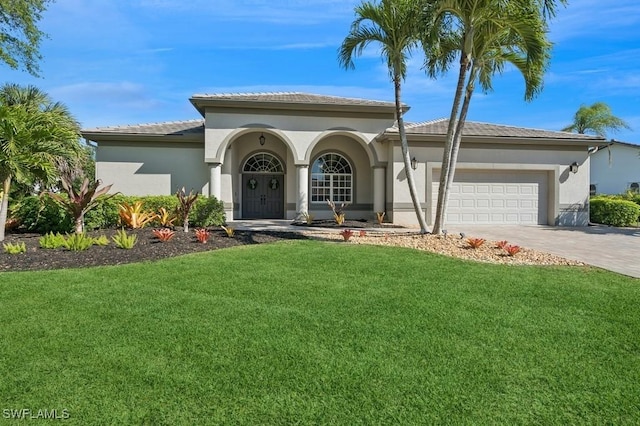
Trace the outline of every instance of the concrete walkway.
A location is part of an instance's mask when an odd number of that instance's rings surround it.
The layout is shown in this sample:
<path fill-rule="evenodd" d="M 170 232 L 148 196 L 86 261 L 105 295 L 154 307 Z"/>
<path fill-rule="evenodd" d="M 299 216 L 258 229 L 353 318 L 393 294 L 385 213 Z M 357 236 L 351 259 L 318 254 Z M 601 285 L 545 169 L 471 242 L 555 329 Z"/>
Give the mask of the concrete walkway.
<path fill-rule="evenodd" d="M 448 228 L 449 235 L 463 233 L 468 237 L 474 237 L 497 241 L 504 240 L 528 248 L 549 253 L 640 279 L 640 228 L 615 228 L 603 226 L 575 227 L 528 226 L 512 225 L 476 225 L 472 226 L 456 225 Z M 325 228 L 313 228 L 293 226 L 289 220 L 244 220 L 230 223 L 238 230 L 264 230 L 297 232 L 310 230 L 331 231 Z M 413 230 L 406 228 L 373 228 L 367 231 L 378 232 L 407 232 Z"/>

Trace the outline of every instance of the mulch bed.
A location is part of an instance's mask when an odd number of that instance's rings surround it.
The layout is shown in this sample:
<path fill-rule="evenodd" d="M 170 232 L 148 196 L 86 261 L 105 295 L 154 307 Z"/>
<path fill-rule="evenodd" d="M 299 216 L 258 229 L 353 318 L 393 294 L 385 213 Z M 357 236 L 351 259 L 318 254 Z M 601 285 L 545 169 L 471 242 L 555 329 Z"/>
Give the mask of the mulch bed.
<path fill-rule="evenodd" d="M 27 252 L 23 254 L 8 254 L 0 250 L 0 272 L 7 271 L 43 270 L 113 265 L 156 260 L 191 253 L 201 252 L 244 245 L 271 243 L 281 240 L 298 239 L 308 238 L 300 233 L 288 232 L 262 232 L 236 231 L 233 238 L 228 237 L 224 231 L 220 229 L 211 230 L 211 236 L 207 243 L 200 243 L 196 240 L 193 230 L 186 234 L 180 230 L 176 230 L 175 236 L 169 242 L 161 242 L 153 236 L 152 229 L 128 230 L 128 234 L 134 233 L 139 237 L 135 246 L 128 250 L 117 248 L 110 239 L 118 230 L 112 229 L 87 233 L 95 238 L 101 235 L 107 236 L 111 243 L 107 246 L 93 246 L 83 251 L 71 251 L 63 248 L 55 249 L 42 249 L 39 245 L 40 234 L 7 234 L 4 243 L 19 243 L 24 242 L 27 248 Z"/>

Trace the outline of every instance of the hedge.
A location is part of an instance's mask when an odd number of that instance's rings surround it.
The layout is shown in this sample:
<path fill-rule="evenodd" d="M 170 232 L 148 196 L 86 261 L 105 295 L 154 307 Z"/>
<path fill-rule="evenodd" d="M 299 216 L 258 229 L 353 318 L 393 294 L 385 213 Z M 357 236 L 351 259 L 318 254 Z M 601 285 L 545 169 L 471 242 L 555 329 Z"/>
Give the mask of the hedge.
<path fill-rule="evenodd" d="M 632 201 L 614 197 L 600 196 L 590 198 L 590 218 L 591 222 L 614 226 L 636 226 L 640 220 L 640 206 Z"/>
<path fill-rule="evenodd" d="M 12 209 L 12 217 L 18 220 L 20 224 L 19 231 L 40 233 L 57 232 L 65 233 L 73 231 L 73 224 L 68 212 L 49 197 L 28 196 L 23 198 L 16 207 Z M 175 211 L 178 206 L 178 199 L 174 196 L 126 196 L 118 194 L 100 203 L 85 215 L 85 229 L 89 230 L 113 228 L 120 226 L 119 215 L 119 205 L 125 203 L 132 204 L 138 201 L 142 201 L 144 210 L 156 212 L 162 207 L 170 211 Z M 190 226 L 195 227 L 209 227 L 223 225 L 226 219 L 222 202 L 213 197 L 205 197 L 199 196 L 189 215 Z"/>

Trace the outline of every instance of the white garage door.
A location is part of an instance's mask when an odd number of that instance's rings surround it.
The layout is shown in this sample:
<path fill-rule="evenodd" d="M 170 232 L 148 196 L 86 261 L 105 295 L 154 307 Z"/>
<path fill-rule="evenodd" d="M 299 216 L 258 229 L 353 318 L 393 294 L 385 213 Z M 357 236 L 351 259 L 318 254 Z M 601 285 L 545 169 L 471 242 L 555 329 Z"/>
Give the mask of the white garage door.
<path fill-rule="evenodd" d="M 457 170 L 451 190 L 446 220 L 447 224 L 547 224 L 547 196 L 548 182 L 547 173 L 543 172 L 515 171 L 479 171 Z M 433 172 L 432 210 L 435 217 L 438 193 L 440 170 Z"/>

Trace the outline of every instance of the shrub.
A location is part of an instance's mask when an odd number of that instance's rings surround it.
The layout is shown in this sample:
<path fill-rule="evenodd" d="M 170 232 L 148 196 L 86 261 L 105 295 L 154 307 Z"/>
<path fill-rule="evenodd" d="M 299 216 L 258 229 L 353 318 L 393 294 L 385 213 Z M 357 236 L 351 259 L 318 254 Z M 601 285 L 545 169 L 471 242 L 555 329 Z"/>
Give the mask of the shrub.
<path fill-rule="evenodd" d="M 112 239 L 118 248 L 126 249 L 130 249 L 134 247 L 137 242 L 137 237 L 135 234 L 129 235 L 122 229 L 117 231 L 116 235 L 113 236 Z"/>
<path fill-rule="evenodd" d="M 312 225 L 314 218 L 315 220 L 315 215 L 312 214 L 308 212 L 303 212 L 302 215 L 302 217 L 305 221 L 308 226 Z"/>
<path fill-rule="evenodd" d="M 467 244 L 469 248 L 476 249 L 480 247 L 485 243 L 485 239 L 479 238 L 468 238 L 467 240 Z"/>
<path fill-rule="evenodd" d="M 189 216 L 189 222 L 195 226 L 203 228 L 219 226 L 224 224 L 226 219 L 224 209 L 224 203 L 216 198 L 211 196 L 209 197 L 201 197 L 197 199 L 193 207 Z"/>
<path fill-rule="evenodd" d="M 14 211 L 14 218 L 20 222 L 20 229 L 41 234 L 52 232 L 66 233 L 71 231 L 73 227 L 73 222 L 62 207 L 50 198 L 41 198 L 37 196 L 27 196 L 20 201 Z"/>
<path fill-rule="evenodd" d="M 4 243 L 3 246 L 5 253 L 10 254 L 17 254 L 26 253 L 27 249 L 25 243 L 23 242 L 21 243 L 15 243 L 17 244 L 9 243 Z"/>
<path fill-rule="evenodd" d="M 192 189 L 187 195 L 185 188 L 183 187 L 175 193 L 178 200 L 178 207 L 177 211 L 179 220 L 181 220 L 183 227 L 184 233 L 188 232 L 189 226 L 189 219 L 190 213 L 194 204 L 198 198 L 198 192 L 194 193 Z"/>
<path fill-rule="evenodd" d="M 327 198 L 327 203 L 330 208 L 332 211 L 334 218 L 335 222 L 340 226 L 344 223 L 346 216 L 344 212 L 345 204 L 343 203 L 339 206 L 341 207 L 336 207 L 336 204 L 332 201 L 328 199 Z"/>
<path fill-rule="evenodd" d="M 341 230 L 340 235 L 343 237 L 344 241 L 349 241 L 349 240 L 354 233 L 353 231 L 349 229 L 346 229 L 342 231 Z"/>
<path fill-rule="evenodd" d="M 590 220 L 593 222 L 613 226 L 632 226 L 638 224 L 640 217 L 640 206 L 631 201 L 609 197 L 598 196 L 590 199 Z"/>
<path fill-rule="evenodd" d="M 175 233 L 176 232 L 172 230 L 167 228 L 162 228 L 160 229 L 154 229 L 152 232 L 156 238 L 157 238 L 162 242 L 166 242 L 170 240 L 174 237 Z"/>
<path fill-rule="evenodd" d="M 168 211 L 165 207 L 161 207 L 158 211 L 157 216 L 156 214 L 156 219 L 160 226 L 168 228 L 168 227 L 172 227 L 177 218 L 175 213 Z"/>
<path fill-rule="evenodd" d="M 508 242 L 509 241 L 504 240 L 496 242 L 496 248 L 500 249 L 504 249 L 508 244 Z"/>
<path fill-rule="evenodd" d="M 65 238 L 62 234 L 58 233 L 49 232 L 43 236 L 39 239 L 39 244 L 41 248 L 46 249 L 56 249 L 62 247 L 64 247 L 65 243 Z"/>
<path fill-rule="evenodd" d="M 204 228 L 200 228 L 195 231 L 195 235 L 198 241 L 203 244 L 207 242 L 210 236 L 210 232 Z"/>
<path fill-rule="evenodd" d="M 124 203 L 119 206 L 119 214 L 123 225 L 133 229 L 142 228 L 152 221 L 156 219 L 156 215 L 155 213 L 143 210 L 144 201 L 137 201 L 132 204 Z"/>
<path fill-rule="evenodd" d="M 232 238 L 235 234 L 235 228 L 228 226 L 230 227 L 228 227 L 221 225 L 221 227 L 226 233 L 228 237 Z"/>
<path fill-rule="evenodd" d="M 109 239 L 104 235 L 102 235 L 93 239 L 93 244 L 99 246 L 107 246 L 109 243 Z"/>
<path fill-rule="evenodd" d="M 82 251 L 86 250 L 91 247 L 94 243 L 94 239 L 90 237 L 83 233 L 76 233 L 69 235 L 65 238 L 64 245 L 65 248 L 72 251 Z"/>
<path fill-rule="evenodd" d="M 504 248 L 505 252 L 510 256 L 514 256 L 521 251 L 521 248 L 519 246 L 515 245 L 506 245 Z"/>
<path fill-rule="evenodd" d="M 99 204 L 102 199 L 113 197 L 105 194 L 111 189 L 112 184 L 99 188 L 102 183 L 100 179 L 91 183 L 87 177 L 77 191 L 70 180 L 63 178 L 61 184 L 66 193 L 65 195 L 51 192 L 43 192 L 42 195 L 46 195 L 52 198 L 70 214 L 73 220 L 75 232 L 79 234 L 84 232 L 84 215 Z"/>
<path fill-rule="evenodd" d="M 384 210 L 383 212 L 376 212 L 376 218 L 379 225 L 382 225 L 384 220 L 385 214 Z"/>
<path fill-rule="evenodd" d="M 118 226 L 120 221 L 119 210 L 119 205 L 120 205 L 128 201 L 133 202 L 131 197 L 130 197 L 119 194 L 106 200 L 104 200 L 97 206 L 85 214 L 85 229 L 91 230 L 100 229 L 114 228 Z"/>

